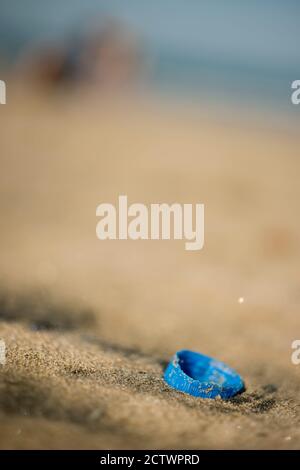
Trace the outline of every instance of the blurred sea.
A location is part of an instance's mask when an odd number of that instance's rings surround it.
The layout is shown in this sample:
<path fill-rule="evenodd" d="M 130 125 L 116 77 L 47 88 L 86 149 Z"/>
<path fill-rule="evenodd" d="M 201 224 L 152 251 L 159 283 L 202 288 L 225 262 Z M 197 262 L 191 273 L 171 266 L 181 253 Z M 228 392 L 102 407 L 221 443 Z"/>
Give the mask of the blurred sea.
<path fill-rule="evenodd" d="M 54 0 L 47 2 L 28 0 L 23 3 L 16 0 L 0 0 L 0 54 L 11 61 L 30 43 L 74 37 L 98 21 L 103 22 L 107 18 L 116 18 L 136 35 L 147 63 L 147 83 L 156 90 L 173 95 L 198 97 L 212 103 L 225 102 L 253 106 L 299 118 L 299 109 L 291 104 L 291 82 L 300 78 L 299 26 L 300 10 L 300 0 L 225 0 L 188 0 L 184 2 L 179 0 L 103 0 Z"/>

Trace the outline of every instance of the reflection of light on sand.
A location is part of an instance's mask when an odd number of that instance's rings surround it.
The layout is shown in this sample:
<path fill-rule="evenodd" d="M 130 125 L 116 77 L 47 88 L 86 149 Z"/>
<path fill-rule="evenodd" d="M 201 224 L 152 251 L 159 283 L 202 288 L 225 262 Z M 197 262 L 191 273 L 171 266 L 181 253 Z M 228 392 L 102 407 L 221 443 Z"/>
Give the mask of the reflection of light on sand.
<path fill-rule="evenodd" d="M 239 297 L 238 302 L 239 304 L 243 304 L 244 302 L 244 297 Z"/>

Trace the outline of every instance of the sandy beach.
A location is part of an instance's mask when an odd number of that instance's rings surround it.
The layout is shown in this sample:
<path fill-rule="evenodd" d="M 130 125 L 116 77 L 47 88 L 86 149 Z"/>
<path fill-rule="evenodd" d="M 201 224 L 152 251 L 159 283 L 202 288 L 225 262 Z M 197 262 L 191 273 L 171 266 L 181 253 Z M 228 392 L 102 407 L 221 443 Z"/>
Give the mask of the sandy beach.
<path fill-rule="evenodd" d="M 115 101 L 99 96 L 33 96 L 24 91 L 17 91 L 5 109 L 1 108 L 0 177 L 1 199 L 0 288 L 0 338 L 6 343 L 6 364 L 0 367 L 0 448 L 5 449 L 109 448 L 292 449 L 300 446 L 300 367 L 291 363 L 291 342 L 300 336 L 299 305 L 300 222 L 299 215 L 300 185 L 299 136 L 271 126 L 265 128 L 236 114 L 225 117 L 195 106 L 159 104 L 156 100 L 134 98 Z M 119 194 L 126 194 L 130 202 L 205 203 L 205 246 L 198 252 L 185 251 L 183 241 L 127 240 L 100 241 L 96 236 L 96 206 L 102 202 L 116 203 Z M 165 366 L 176 351 L 183 348 L 198 351 L 226 362 L 240 373 L 247 385 L 244 393 L 228 401 L 193 398 L 170 389 L 161 376 Z"/>

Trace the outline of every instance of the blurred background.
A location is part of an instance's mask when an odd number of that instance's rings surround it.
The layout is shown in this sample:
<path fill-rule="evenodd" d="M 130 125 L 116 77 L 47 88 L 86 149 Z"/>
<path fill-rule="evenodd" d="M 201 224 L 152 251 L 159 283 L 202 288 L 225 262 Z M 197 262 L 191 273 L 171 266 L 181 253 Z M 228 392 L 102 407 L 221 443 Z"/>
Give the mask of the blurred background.
<path fill-rule="evenodd" d="M 296 114 L 295 108 L 290 106 L 290 86 L 299 71 L 298 31 L 299 3 L 295 0 L 274 0 L 243 2 L 232 0 L 225 2 L 218 0 L 197 2 L 192 0 L 185 4 L 177 0 L 156 1 L 151 2 L 115 0 L 108 2 L 102 0 L 37 2 L 29 0 L 24 5 L 17 1 L 1 0 L 0 53 L 2 66 L 22 63 L 27 69 L 32 67 L 31 73 L 42 80 L 86 79 L 113 84 L 139 77 L 144 85 L 162 93 L 186 96 L 213 104 L 226 100 L 227 104 L 238 104 L 248 108 L 259 105 L 261 110 L 270 109 L 273 114 L 287 112 Z"/>
<path fill-rule="evenodd" d="M 299 77 L 299 4 L 298 0 L 204 1 L 154 0 L 71 0 L 33 1 L 0 0 L 0 78 L 7 82 L 7 105 L 0 105 L 0 207 L 1 211 L 0 276 L 2 288 L 1 319 L 32 326 L 25 347 L 22 335 L 7 329 L 6 344 L 35 351 L 36 330 L 76 331 L 69 341 L 84 352 L 87 344 L 79 342 L 86 327 L 100 340 L 166 359 L 180 348 L 194 349 L 228 362 L 244 376 L 250 391 L 269 383 L 279 386 L 286 381 L 290 395 L 300 396 L 296 368 L 290 365 L 290 345 L 299 326 L 300 198 L 299 122 L 300 108 L 291 104 L 291 83 Z M 120 402 L 109 415 L 119 433 L 118 445 L 124 445 L 122 431 L 132 437 L 128 445 L 205 446 L 280 446 L 286 444 L 281 429 L 293 423 L 294 412 L 277 402 L 279 413 L 272 425 L 266 423 L 260 431 L 273 430 L 264 440 L 254 432 L 243 433 L 226 418 L 205 435 L 203 429 L 208 418 L 178 404 L 175 422 L 173 405 L 160 395 L 148 396 L 146 404 L 138 393 L 128 399 L 126 379 L 117 395 Z M 205 203 L 205 244 L 202 252 L 186 252 L 182 241 L 99 241 L 96 237 L 96 206 L 102 202 L 117 204 L 119 194 L 127 194 L 129 203 Z M 70 445 L 65 429 L 51 434 L 44 427 L 30 444 L 13 432 L 15 446 Z M 54 378 L 42 361 L 32 360 L 30 373 L 50 380 L 46 395 L 54 388 Z M 78 381 L 79 410 L 83 401 L 97 392 Z M 70 301 L 92 312 L 90 317 L 64 305 Z M 81 429 L 75 441 L 87 447 L 91 441 Z M 43 298 L 45 292 L 62 302 L 59 307 Z M 65 396 L 62 407 L 67 403 L 77 419 L 72 400 Z M 104 428 L 105 445 L 115 445 Z M 56 418 L 56 402 L 47 409 Z M 121 416 L 126 409 L 130 416 L 127 425 Z M 42 402 L 40 415 L 45 416 Z"/>
<path fill-rule="evenodd" d="M 190 314 L 211 328 L 229 316 L 237 329 L 234 309 L 242 310 L 236 299 L 249 295 L 244 314 L 251 302 L 274 302 L 276 295 L 285 300 L 282 284 L 283 260 L 289 270 L 298 253 L 298 139 L 299 109 L 291 103 L 291 82 L 299 77 L 298 29 L 299 3 L 295 1 L 191 1 L 184 4 L 176 0 L 162 2 L 77 0 L 48 2 L 1 0 L 0 28 L 1 72 L 7 84 L 7 105 L 1 107 L 1 203 L 3 216 L 1 270 L 4 283 L 47 288 L 77 297 L 98 310 L 102 308 L 102 331 L 111 338 L 131 343 L 133 337 L 141 344 L 149 337 L 151 349 L 167 334 L 172 342 L 182 343 L 185 335 L 191 340 L 195 330 L 190 324 L 182 328 Z M 119 194 L 127 194 L 129 202 L 203 202 L 206 207 L 206 246 L 200 253 L 186 253 L 179 241 L 101 242 L 95 237 L 95 207 L 102 202 L 116 203 Z M 159 317 L 158 339 L 153 338 L 151 325 L 146 320 L 154 309 Z M 123 325 L 128 334 L 112 328 L 116 321 Z M 225 298 L 236 307 L 226 310 Z M 212 311 L 212 316 L 203 318 L 201 312 Z M 273 276 L 281 287 L 275 290 Z M 273 259 L 280 263 L 274 268 Z M 169 328 L 177 333 L 170 336 Z"/>

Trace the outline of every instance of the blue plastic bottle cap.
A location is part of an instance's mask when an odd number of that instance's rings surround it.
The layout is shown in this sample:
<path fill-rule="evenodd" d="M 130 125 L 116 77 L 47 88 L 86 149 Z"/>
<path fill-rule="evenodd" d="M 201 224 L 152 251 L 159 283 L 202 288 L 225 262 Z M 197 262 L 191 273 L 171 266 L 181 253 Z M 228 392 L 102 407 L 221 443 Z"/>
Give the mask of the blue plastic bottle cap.
<path fill-rule="evenodd" d="M 241 377 L 234 370 L 223 363 L 212 358 L 193 351 L 185 350 L 181 350 L 175 354 L 172 360 L 167 367 L 164 374 L 164 379 L 171 387 L 194 396 L 204 398 L 215 398 L 219 396 L 223 399 L 227 399 L 241 392 L 245 389 L 244 383 Z"/>

